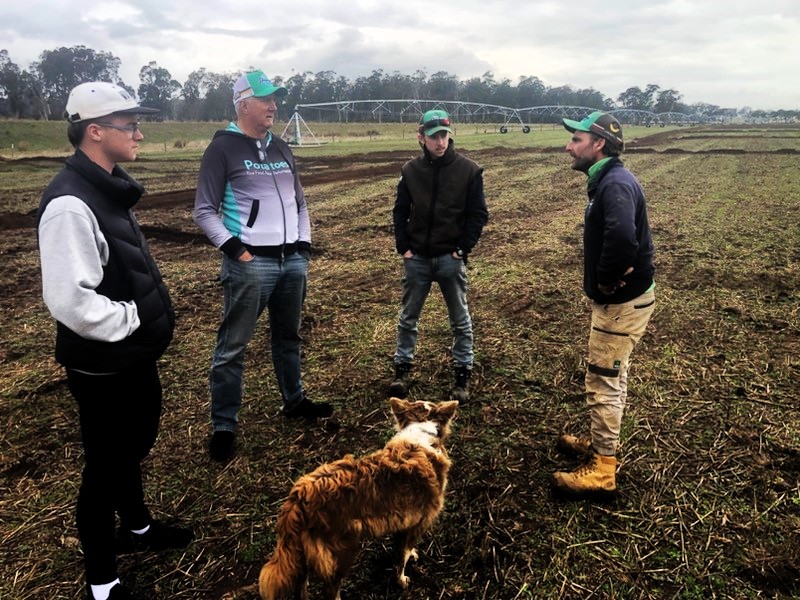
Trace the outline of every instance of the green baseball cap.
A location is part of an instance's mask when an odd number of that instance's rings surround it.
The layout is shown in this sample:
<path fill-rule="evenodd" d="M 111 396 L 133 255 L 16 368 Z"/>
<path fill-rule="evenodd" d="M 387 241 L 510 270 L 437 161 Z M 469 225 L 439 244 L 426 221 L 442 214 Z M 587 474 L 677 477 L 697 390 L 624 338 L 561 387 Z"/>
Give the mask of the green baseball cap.
<path fill-rule="evenodd" d="M 234 84 L 233 89 L 233 103 L 235 107 L 241 100 L 250 97 L 266 97 L 274 94 L 279 97 L 283 97 L 288 93 L 287 89 L 281 86 L 275 86 L 271 81 L 261 70 L 246 73 L 238 78 Z"/>
<path fill-rule="evenodd" d="M 428 111 L 424 114 L 420 122 L 420 132 L 427 136 L 431 136 L 440 131 L 446 131 L 452 133 L 452 131 L 450 127 L 451 123 L 450 117 L 446 111 L 437 109 Z"/>
<path fill-rule="evenodd" d="M 610 114 L 599 111 L 595 111 L 590 114 L 580 121 L 576 121 L 568 119 L 563 119 L 564 126 L 568 131 L 573 132 L 578 131 L 592 133 L 601 137 L 615 146 L 621 152 L 624 148 L 623 134 L 621 125 L 617 119 Z"/>

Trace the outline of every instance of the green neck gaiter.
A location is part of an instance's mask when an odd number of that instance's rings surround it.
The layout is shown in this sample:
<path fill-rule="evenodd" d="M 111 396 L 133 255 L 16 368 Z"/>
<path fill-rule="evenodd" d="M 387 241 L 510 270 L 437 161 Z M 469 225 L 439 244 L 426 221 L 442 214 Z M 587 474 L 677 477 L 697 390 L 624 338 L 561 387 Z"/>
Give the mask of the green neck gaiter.
<path fill-rule="evenodd" d="M 588 189 L 592 189 L 596 186 L 598 177 L 603 168 L 613 157 L 609 156 L 600 160 L 591 166 L 588 171 Z"/>

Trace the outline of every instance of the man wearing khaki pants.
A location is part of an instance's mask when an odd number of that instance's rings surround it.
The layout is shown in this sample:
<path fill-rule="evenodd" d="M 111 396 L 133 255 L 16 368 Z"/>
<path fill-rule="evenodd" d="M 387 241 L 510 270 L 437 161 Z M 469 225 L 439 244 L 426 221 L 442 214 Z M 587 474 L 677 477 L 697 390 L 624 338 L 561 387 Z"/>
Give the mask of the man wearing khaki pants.
<path fill-rule="evenodd" d="M 621 124 L 611 115 L 597 110 L 579 122 L 568 119 L 563 120 L 565 128 L 573 134 L 566 150 L 572 158 L 572 168 L 588 175 L 588 204 L 585 210 L 584 245 L 584 291 L 591 301 L 592 313 L 585 387 L 590 417 L 590 440 L 565 434 L 559 438 L 557 446 L 561 451 L 584 457 L 584 463 L 574 471 L 553 473 L 553 485 L 557 490 L 576 495 L 615 491 L 617 462 L 615 457 L 627 395 L 627 379 L 631 353 L 644 332 L 655 307 L 654 284 L 653 245 L 643 190 L 635 177 L 618 158 L 624 148 Z"/>

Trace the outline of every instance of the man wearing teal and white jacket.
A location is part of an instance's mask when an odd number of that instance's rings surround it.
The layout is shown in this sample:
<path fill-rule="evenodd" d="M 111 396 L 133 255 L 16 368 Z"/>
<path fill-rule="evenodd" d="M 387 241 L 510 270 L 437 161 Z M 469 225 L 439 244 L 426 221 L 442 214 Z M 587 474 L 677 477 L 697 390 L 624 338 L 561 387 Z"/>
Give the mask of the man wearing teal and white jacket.
<path fill-rule="evenodd" d="M 237 118 L 226 130 L 218 131 L 204 154 L 199 174 L 193 219 L 214 245 L 222 251 L 221 281 L 224 293 L 223 319 L 219 329 L 210 374 L 212 437 L 209 449 L 212 460 L 225 461 L 233 455 L 238 412 L 242 402 L 243 357 L 259 317 L 268 308 L 273 363 L 283 401 L 282 414 L 288 418 L 313 419 L 332 415 L 332 406 L 326 403 L 314 403 L 306 398 L 301 378 L 300 357 L 300 328 L 302 308 L 306 293 L 311 240 L 308 210 L 291 151 L 285 142 L 271 133 L 279 98 L 286 95 L 287 89 L 273 85 L 262 71 L 254 71 L 241 76 L 233 86 L 233 100 Z"/>

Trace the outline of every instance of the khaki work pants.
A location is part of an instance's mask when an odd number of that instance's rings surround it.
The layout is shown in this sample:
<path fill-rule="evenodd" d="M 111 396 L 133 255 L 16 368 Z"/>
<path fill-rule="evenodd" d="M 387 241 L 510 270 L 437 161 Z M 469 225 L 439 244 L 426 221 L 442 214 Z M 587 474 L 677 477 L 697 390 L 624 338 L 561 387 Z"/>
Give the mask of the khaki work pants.
<path fill-rule="evenodd" d="M 619 304 L 607 304 L 591 303 L 592 312 L 587 369 L 585 377 L 585 386 L 591 421 L 591 439 L 594 450 L 601 455 L 614 456 L 618 446 L 622 419 L 627 397 L 627 382 L 630 359 L 633 349 L 644 333 L 655 306 L 655 295 L 653 289 L 627 303 Z"/>

